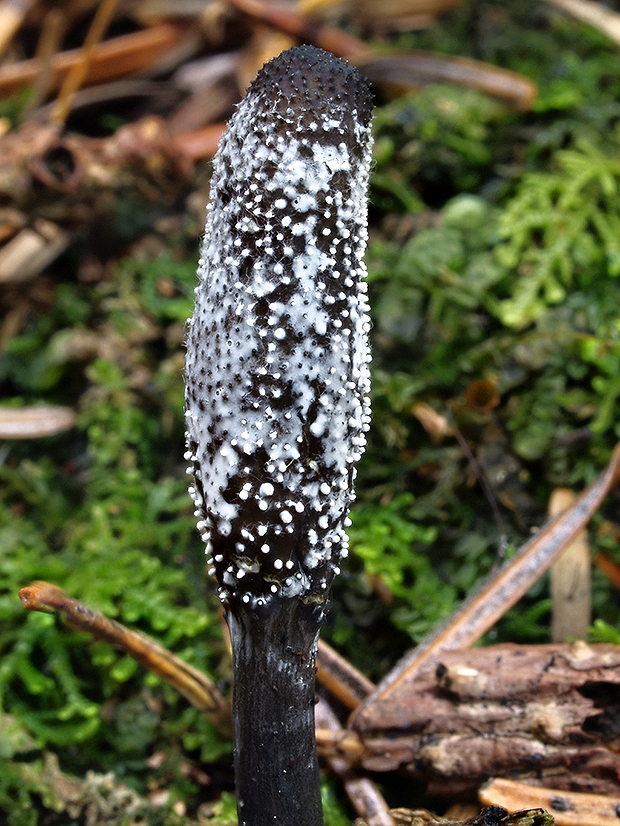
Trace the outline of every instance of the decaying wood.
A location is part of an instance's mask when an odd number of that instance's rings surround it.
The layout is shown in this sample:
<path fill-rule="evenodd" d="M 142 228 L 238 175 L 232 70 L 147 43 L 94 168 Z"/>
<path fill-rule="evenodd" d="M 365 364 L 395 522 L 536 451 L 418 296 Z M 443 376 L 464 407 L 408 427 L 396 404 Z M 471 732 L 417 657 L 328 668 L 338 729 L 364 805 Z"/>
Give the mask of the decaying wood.
<path fill-rule="evenodd" d="M 373 729 L 380 718 L 384 729 L 402 729 L 408 726 L 411 701 L 407 699 L 408 686 L 412 687 L 422 671 L 436 666 L 444 651 L 464 648 L 475 644 L 533 585 L 581 530 L 600 506 L 605 497 L 620 478 L 620 443 L 613 450 L 611 461 L 595 481 L 577 497 L 571 506 L 544 526 L 532 539 L 520 548 L 512 559 L 490 574 L 486 581 L 455 613 L 444 625 L 430 635 L 400 661 L 352 715 L 350 725 L 362 733 Z"/>
<path fill-rule="evenodd" d="M 489 777 L 516 773 L 534 776 L 538 783 L 607 794 L 620 792 L 620 727 L 617 722 L 620 705 L 620 646 L 575 644 L 568 646 L 496 646 L 482 649 L 456 650 L 459 643 L 471 646 L 537 578 L 586 523 L 620 474 L 620 446 L 599 478 L 512 559 L 491 576 L 479 592 L 416 654 L 408 655 L 376 689 L 328 647 L 322 646 L 321 677 L 332 693 L 351 708 L 370 692 L 353 717 L 350 729 L 340 729 L 332 720 L 316 731 L 319 751 L 337 766 L 359 799 L 372 792 L 361 786 L 357 767 L 378 771 L 405 770 L 427 783 L 430 793 L 454 794 L 473 791 Z M 119 647 L 174 685 L 196 706 L 205 705 L 203 679 L 208 679 L 153 643 L 96 613 L 65 596 L 59 588 L 41 582 L 19 592 L 26 608 L 61 610 L 74 624 Z M 216 718 L 227 719 L 228 705 L 216 694 Z M 378 806 L 378 818 L 386 813 Z"/>
<path fill-rule="evenodd" d="M 511 811 L 515 806 L 542 806 L 552 814 L 557 826 L 616 826 L 620 817 L 620 794 L 613 797 L 575 792 L 559 789 L 541 788 L 511 780 L 497 778 L 490 781 L 481 788 L 479 794 L 480 800 L 487 805 L 508 807 Z"/>
<path fill-rule="evenodd" d="M 409 706 L 408 731 L 385 730 L 378 719 L 377 729 L 361 738 L 353 731 L 340 729 L 332 718 L 317 709 L 318 745 L 365 816 L 376 825 L 388 823 L 375 786 L 358 772 L 362 769 L 385 771 L 402 768 L 428 783 L 431 793 L 473 792 L 487 777 L 518 772 L 541 784 L 620 795 L 620 729 L 617 722 L 617 710 L 620 706 L 620 646 L 575 644 L 569 645 L 529 646 L 505 645 L 444 653 L 436 669 L 421 673 L 403 701 Z M 229 707 L 206 677 L 143 635 L 129 630 L 67 597 L 61 590 L 46 583 L 37 583 L 19 592 L 25 607 L 36 610 L 60 610 L 74 625 L 124 650 L 177 688 L 224 731 L 229 724 Z"/>
<path fill-rule="evenodd" d="M 491 577 L 442 628 L 410 653 L 389 673 L 352 716 L 350 725 L 360 736 L 368 752 L 361 762 L 366 769 L 385 771 L 405 768 L 427 783 L 430 792 L 454 794 L 473 790 L 488 777 L 518 772 L 535 774 L 538 783 L 607 794 L 620 791 L 620 728 L 614 721 L 620 708 L 620 646 L 590 647 L 578 642 L 572 647 L 535 646 L 520 648 L 513 646 L 454 651 L 462 646 L 472 645 L 533 583 L 582 529 L 620 476 L 620 446 L 615 447 L 611 462 L 597 480 Z"/>
<path fill-rule="evenodd" d="M 389 727 L 391 721 L 378 717 L 375 731 L 364 731 L 363 741 L 367 751 L 361 763 L 366 769 L 384 771 L 404 768 L 417 777 L 428 782 L 430 793 L 452 794 L 474 789 L 491 776 L 514 774 L 531 777 L 538 784 L 609 794 L 620 794 L 620 727 L 617 720 L 620 707 L 620 646 L 577 644 L 528 646 L 506 644 L 468 650 L 444 652 L 436 667 L 420 673 L 403 698 L 393 691 L 395 704 L 408 706 L 407 731 Z"/>
<path fill-rule="evenodd" d="M 388 810 L 388 806 L 374 781 L 360 773 L 358 769 L 350 761 L 347 754 L 341 755 L 333 752 L 326 758 L 331 770 L 340 780 L 348 797 L 356 812 L 367 826 L 394 826 L 395 822 Z M 342 729 L 337 717 L 324 699 L 319 699 L 315 711 L 316 725 L 324 732 L 330 732 L 335 735 L 335 739 L 339 737 L 347 737 L 349 733 Z"/>

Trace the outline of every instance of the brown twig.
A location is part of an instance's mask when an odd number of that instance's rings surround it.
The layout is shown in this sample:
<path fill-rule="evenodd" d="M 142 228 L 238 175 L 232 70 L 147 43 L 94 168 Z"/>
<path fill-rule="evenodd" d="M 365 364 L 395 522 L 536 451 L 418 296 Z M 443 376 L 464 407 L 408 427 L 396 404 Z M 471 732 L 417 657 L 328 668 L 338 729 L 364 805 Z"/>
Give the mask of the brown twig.
<path fill-rule="evenodd" d="M 475 89 L 493 96 L 522 111 L 530 109 L 538 93 L 536 84 L 528 78 L 515 72 L 480 61 L 462 57 L 448 56 L 418 50 L 414 51 L 383 55 L 362 55 L 358 58 L 354 55 L 350 58 L 373 83 L 388 83 L 409 86 L 416 88 L 432 83 L 453 83 L 457 85 Z"/>
<path fill-rule="evenodd" d="M 93 19 L 81 50 L 80 59 L 74 64 L 64 80 L 58 97 L 50 117 L 51 122 L 57 125 L 63 125 L 70 111 L 75 94 L 86 78 L 96 47 L 102 39 L 115 11 L 118 0 L 102 0 Z"/>
<path fill-rule="evenodd" d="M 615 826 L 618 822 L 618 813 L 620 809 L 620 801 L 606 796 L 536 787 L 508 779 L 495 778 L 491 780 L 480 789 L 479 796 L 482 804 L 499 806 L 512 811 L 533 807 L 539 807 L 552 812 L 556 826 Z"/>
<path fill-rule="evenodd" d="M 166 23 L 141 31 L 109 39 L 94 47 L 89 68 L 84 83 L 93 84 L 120 77 L 148 69 L 161 56 L 176 46 L 188 35 L 189 29 L 187 25 Z M 0 67 L 0 96 L 7 96 L 36 81 L 40 70 L 39 59 L 33 58 Z M 51 74 L 50 91 L 57 90 L 72 69 L 82 59 L 82 49 L 75 49 L 57 54 L 51 62 Z"/>
<path fill-rule="evenodd" d="M 20 590 L 19 595 L 24 608 L 44 612 L 50 609 L 61 612 L 72 625 L 123 651 L 175 687 L 197 708 L 206 713 L 212 706 L 225 723 L 217 727 L 226 735 L 230 734 L 230 709 L 213 684 L 202 672 L 188 665 L 147 636 L 134 631 L 69 597 L 58 586 L 44 582 L 36 582 Z M 355 708 L 374 687 L 372 683 L 338 654 L 326 642 L 320 641 L 319 648 L 317 678 L 336 697 L 351 708 Z M 75 414 L 67 409 L 47 407 L 0 411 L 0 438 L 23 438 L 44 435 L 64 429 L 70 423 L 75 421 Z M 339 733 L 325 730 L 316 732 L 321 752 L 359 757 L 363 747 L 357 736 L 340 728 Z M 50 429 L 54 423 L 57 429 Z"/>
<path fill-rule="evenodd" d="M 324 641 L 319 640 L 317 663 L 317 679 L 328 691 L 348 708 L 352 710 L 358 707 L 361 702 L 376 688 L 373 683 L 340 655 Z"/>
<path fill-rule="evenodd" d="M 204 714 L 223 735 L 230 736 L 232 729 L 230 708 L 213 683 L 204 673 L 184 662 L 148 636 L 131 630 L 99 613 L 88 608 L 78 601 L 67 596 L 61 588 L 46 582 L 36 582 L 20 590 L 19 595 L 25 609 L 46 612 L 50 609 L 61 612 L 73 626 L 121 650 L 178 690 L 195 707 Z"/>
<path fill-rule="evenodd" d="M 377 704 L 390 703 L 390 694 L 396 685 L 412 682 L 422 669 L 433 665 L 442 651 L 470 647 L 502 617 L 527 591 L 549 567 L 573 538 L 582 530 L 610 490 L 620 480 L 620 444 L 618 444 L 607 467 L 592 485 L 583 492 L 565 512 L 549 522 L 467 600 L 451 619 L 404 657 L 400 662 L 383 680 L 352 717 L 351 724 L 360 729 L 364 729 L 364 722 L 369 709 L 373 708 L 373 718 L 377 716 Z"/>

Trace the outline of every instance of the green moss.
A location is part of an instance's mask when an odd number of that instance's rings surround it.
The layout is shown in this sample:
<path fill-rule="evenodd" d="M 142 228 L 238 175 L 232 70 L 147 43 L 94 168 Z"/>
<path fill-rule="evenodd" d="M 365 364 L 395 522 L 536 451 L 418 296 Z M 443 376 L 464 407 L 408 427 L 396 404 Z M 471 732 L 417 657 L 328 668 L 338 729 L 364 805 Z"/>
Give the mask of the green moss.
<path fill-rule="evenodd" d="M 22 611 L 17 590 L 33 580 L 47 580 L 66 589 L 70 595 L 132 627 L 144 630 L 200 668 L 216 671 L 224 651 L 214 602 L 207 597 L 202 546 L 196 533 L 183 465 L 182 372 L 180 319 L 190 306 L 153 298 L 151 287 L 136 292 L 136 284 L 155 284 L 156 259 L 141 269 L 121 264 L 111 279 L 95 288 L 74 288 L 76 303 L 71 302 L 67 286 L 60 286 L 52 314 L 32 319 L 4 356 L 4 388 L 22 389 L 29 398 L 36 398 L 44 385 L 65 401 L 79 405 L 79 424 L 72 433 L 33 443 L 16 443 L 7 450 L 0 471 L 2 490 L 0 501 L 0 633 L 2 706 L 40 747 L 62 747 L 66 767 L 83 773 L 85 760 L 94 768 L 131 776 L 138 788 L 147 774 L 144 759 L 162 743 L 175 742 L 167 721 L 179 716 L 188 728 L 178 732 L 179 740 L 193 729 L 204 734 L 204 753 L 217 760 L 231 745 L 215 735 L 196 713 L 182 717 L 186 704 L 129 659 L 102 643 L 90 644 L 86 634 L 72 632 L 52 616 Z M 40 369 L 28 364 L 31 353 L 39 352 Z M 168 277 L 171 264 L 163 262 L 161 277 Z M 165 356 L 159 363 L 153 358 L 156 346 Z M 88 328 L 98 331 L 94 340 Z"/>
<path fill-rule="evenodd" d="M 374 126 L 377 141 L 374 153 L 376 165 L 371 183 L 371 197 L 374 204 L 387 211 L 397 209 L 413 212 L 423 212 L 426 203 L 438 205 L 457 192 L 472 190 L 479 186 L 498 159 L 497 154 L 501 145 L 499 136 L 513 117 L 507 110 L 490 98 L 476 91 L 445 85 L 431 85 L 418 92 L 399 99 L 377 111 Z"/>
<path fill-rule="evenodd" d="M 494 311 L 508 327 L 523 327 L 535 320 L 549 307 L 565 300 L 568 288 L 578 282 L 581 289 L 587 289 L 599 278 L 619 276 L 620 272 L 620 212 L 618 208 L 618 195 L 620 184 L 620 146 L 608 153 L 580 141 L 574 148 L 556 152 L 552 162 L 553 170 L 548 172 L 533 172 L 523 177 L 516 194 L 507 204 L 501 214 L 499 229 L 500 241 L 495 250 L 497 261 L 512 274 L 511 297 L 499 301 Z"/>

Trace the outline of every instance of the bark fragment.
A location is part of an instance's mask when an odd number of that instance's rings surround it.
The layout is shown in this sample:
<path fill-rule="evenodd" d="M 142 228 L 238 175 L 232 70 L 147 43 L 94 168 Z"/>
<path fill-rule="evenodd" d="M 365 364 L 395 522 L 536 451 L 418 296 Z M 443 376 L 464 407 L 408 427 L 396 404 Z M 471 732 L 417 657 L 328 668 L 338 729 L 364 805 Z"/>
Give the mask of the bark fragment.
<path fill-rule="evenodd" d="M 379 716 L 372 727 L 367 719 L 363 736 L 368 752 L 361 762 L 366 769 L 384 771 L 404 768 L 429 784 L 431 793 L 456 793 L 473 789 L 491 776 L 517 774 L 533 783 L 603 794 L 620 793 L 620 646 L 576 644 L 527 646 L 505 644 L 478 649 L 445 652 L 435 666 L 421 672 L 402 697 L 397 686 L 392 699 L 397 706 L 408 708 L 408 726 L 392 726 Z"/>

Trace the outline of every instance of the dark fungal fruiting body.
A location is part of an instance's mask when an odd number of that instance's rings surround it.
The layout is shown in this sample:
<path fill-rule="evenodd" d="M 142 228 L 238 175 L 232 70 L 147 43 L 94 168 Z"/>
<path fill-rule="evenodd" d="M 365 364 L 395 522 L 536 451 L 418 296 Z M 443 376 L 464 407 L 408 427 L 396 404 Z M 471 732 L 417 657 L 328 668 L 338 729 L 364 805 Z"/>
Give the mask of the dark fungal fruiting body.
<path fill-rule="evenodd" d="M 366 84 L 347 63 L 308 46 L 286 52 L 262 70 L 230 123 L 215 160 L 208 220 L 199 274 L 201 279 L 186 350 L 188 454 L 196 480 L 194 494 L 224 602 L 264 603 L 274 596 L 325 596 L 347 544 L 343 525 L 353 490 L 354 465 L 363 450 L 369 419 L 368 326 L 363 257 L 366 240 L 366 188 L 370 154 L 370 100 Z"/>
<path fill-rule="evenodd" d="M 240 823 L 322 823 L 313 730 L 313 677 L 317 635 L 327 607 L 327 593 L 347 549 L 345 526 L 358 461 L 370 421 L 368 323 L 363 257 L 366 241 L 366 192 L 371 150 L 371 104 L 367 82 L 348 64 L 311 46 L 288 50 L 262 69 L 229 124 L 216 156 L 194 314 L 190 323 L 186 364 L 187 457 L 196 481 L 191 490 L 231 631 L 235 670 L 236 762 Z M 286 783 L 295 793 L 287 798 Z M 262 695 L 260 682 L 270 686 Z"/>

